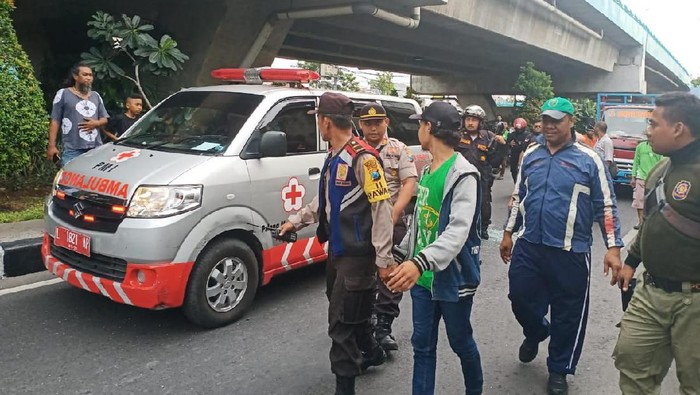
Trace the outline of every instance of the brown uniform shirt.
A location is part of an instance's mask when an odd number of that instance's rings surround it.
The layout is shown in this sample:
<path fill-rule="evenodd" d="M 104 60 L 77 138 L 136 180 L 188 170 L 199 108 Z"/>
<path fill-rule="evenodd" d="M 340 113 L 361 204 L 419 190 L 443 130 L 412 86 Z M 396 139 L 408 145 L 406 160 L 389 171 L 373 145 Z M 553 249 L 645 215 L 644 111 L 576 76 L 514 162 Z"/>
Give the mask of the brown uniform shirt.
<path fill-rule="evenodd" d="M 376 252 L 376 266 L 384 268 L 394 263 L 392 252 L 393 227 L 392 216 L 392 204 L 390 199 L 384 199 L 371 204 L 372 232 L 372 243 Z M 317 223 L 319 219 L 318 214 L 319 204 L 317 195 L 311 202 L 296 213 L 291 215 L 288 220 L 297 230 L 301 229 L 311 224 Z M 364 187 L 365 183 L 365 174 L 364 165 L 366 161 L 376 160 L 373 155 L 366 153 L 361 153 L 356 166 L 353 167 L 358 184 Z M 326 206 L 326 217 L 330 220 L 330 209 L 331 205 L 327 195 L 328 187 L 328 178 L 327 173 L 323 175 L 326 186 Z"/>
<path fill-rule="evenodd" d="M 385 137 L 383 142 L 379 144 L 376 148 L 379 153 L 383 163 L 387 184 L 391 197 L 391 201 L 392 205 L 396 203 L 403 181 L 410 177 L 418 177 L 417 171 L 414 162 L 413 154 L 405 144 L 394 138 Z"/>

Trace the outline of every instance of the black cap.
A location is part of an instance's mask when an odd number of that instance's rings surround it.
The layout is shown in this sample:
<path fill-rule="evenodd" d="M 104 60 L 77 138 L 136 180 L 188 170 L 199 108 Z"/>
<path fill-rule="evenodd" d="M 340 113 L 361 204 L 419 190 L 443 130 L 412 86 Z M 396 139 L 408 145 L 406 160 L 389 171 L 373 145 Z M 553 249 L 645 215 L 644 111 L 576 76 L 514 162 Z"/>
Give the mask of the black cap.
<path fill-rule="evenodd" d="M 459 113 L 455 107 L 448 103 L 435 101 L 426 107 L 422 114 L 414 114 L 409 117 L 411 119 L 416 119 L 426 121 L 431 123 L 436 130 L 445 130 L 456 131 L 460 128 L 461 120 Z"/>
<path fill-rule="evenodd" d="M 317 108 L 308 112 L 308 114 L 314 114 L 319 113 L 325 115 L 336 115 L 351 116 L 355 107 L 352 102 L 347 96 L 339 93 L 327 92 L 320 95 L 319 103 Z"/>
<path fill-rule="evenodd" d="M 387 116 L 386 111 L 383 106 L 377 103 L 369 103 L 360 109 L 359 116 L 360 120 L 381 119 L 385 119 Z"/>

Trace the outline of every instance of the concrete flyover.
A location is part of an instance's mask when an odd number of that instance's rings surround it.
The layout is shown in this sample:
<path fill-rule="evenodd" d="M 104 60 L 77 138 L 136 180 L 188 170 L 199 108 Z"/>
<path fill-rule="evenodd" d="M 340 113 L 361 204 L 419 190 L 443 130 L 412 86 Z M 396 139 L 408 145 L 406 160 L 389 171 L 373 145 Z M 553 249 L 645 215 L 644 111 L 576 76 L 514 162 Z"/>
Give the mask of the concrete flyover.
<path fill-rule="evenodd" d="M 688 89 L 689 74 L 648 29 L 615 0 L 268 0 L 177 0 L 125 1 L 95 0 L 85 6 L 69 8 L 73 2 L 52 0 L 18 1 L 15 22 L 19 37 L 38 70 L 51 70 L 50 64 L 61 52 L 84 51 L 89 44 L 74 38 L 84 34 L 85 21 L 97 10 L 140 15 L 177 39 L 182 49 L 192 57 L 182 74 L 166 88 L 215 83 L 209 76 L 210 70 L 218 67 L 265 66 L 278 56 L 410 73 L 414 75 L 413 88 L 422 93 L 456 94 L 483 101 L 491 93 L 510 94 L 520 66 L 529 61 L 551 74 L 557 93 L 576 95 L 600 92 L 657 92 Z"/>

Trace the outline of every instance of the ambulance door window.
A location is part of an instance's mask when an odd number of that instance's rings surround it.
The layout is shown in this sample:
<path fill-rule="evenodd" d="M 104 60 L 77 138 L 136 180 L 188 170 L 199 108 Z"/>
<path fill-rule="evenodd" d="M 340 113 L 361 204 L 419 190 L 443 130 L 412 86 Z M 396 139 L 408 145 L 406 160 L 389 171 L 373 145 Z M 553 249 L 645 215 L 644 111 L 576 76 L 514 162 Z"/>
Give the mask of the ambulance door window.
<path fill-rule="evenodd" d="M 418 140 L 418 129 L 419 125 L 417 121 L 409 119 L 409 116 L 416 113 L 415 107 L 410 103 L 382 101 L 383 106 L 387 112 L 387 116 L 390 121 L 388 132 L 388 135 L 395 138 L 409 146 L 418 145 L 420 144 Z"/>
<path fill-rule="evenodd" d="M 287 155 L 294 155 L 317 152 L 319 151 L 317 137 L 315 116 L 307 112 L 315 108 L 315 102 L 311 100 L 296 101 L 280 103 L 265 116 L 259 128 L 261 135 L 268 131 L 280 131 L 286 133 L 287 143 Z"/>

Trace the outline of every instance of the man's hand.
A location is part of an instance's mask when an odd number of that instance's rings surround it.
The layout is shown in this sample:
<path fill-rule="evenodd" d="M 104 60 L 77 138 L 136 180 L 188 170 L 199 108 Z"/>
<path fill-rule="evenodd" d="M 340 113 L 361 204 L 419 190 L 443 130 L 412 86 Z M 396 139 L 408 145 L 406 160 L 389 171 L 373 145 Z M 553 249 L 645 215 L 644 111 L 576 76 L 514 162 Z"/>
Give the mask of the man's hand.
<path fill-rule="evenodd" d="M 609 273 L 612 268 L 612 274 L 610 282 L 610 285 L 615 285 L 618 281 L 618 277 L 619 277 L 622 266 L 620 255 L 620 247 L 610 247 L 607 252 L 604 258 L 604 273 L 606 277 Z"/>
<path fill-rule="evenodd" d="M 77 125 L 79 126 L 79 130 L 84 131 L 89 131 L 98 128 L 102 126 L 102 124 L 100 120 L 88 118 L 84 118 L 84 122 L 81 122 Z"/>
<path fill-rule="evenodd" d="M 510 263 L 512 255 L 513 243 L 512 236 L 511 232 L 505 231 L 500 246 L 500 254 L 503 261 L 506 264 Z"/>
<path fill-rule="evenodd" d="M 395 269 L 398 265 L 394 264 L 386 267 L 387 268 L 382 268 L 378 267 L 377 269 L 380 280 L 386 283 L 390 279 L 390 275 Z"/>
<path fill-rule="evenodd" d="M 54 145 L 49 145 L 47 149 L 47 156 L 46 156 L 48 160 L 53 160 L 54 156 L 60 153 L 56 146 Z"/>
<path fill-rule="evenodd" d="M 393 292 L 405 292 L 414 286 L 420 277 L 421 273 L 416 264 L 413 261 L 409 260 L 403 263 L 394 269 L 390 275 L 390 280 L 386 283 L 387 287 Z"/>
<path fill-rule="evenodd" d="M 295 232 L 296 230 L 295 226 L 290 222 L 284 222 L 279 228 L 279 236 L 283 236 L 285 233 L 290 232 Z"/>
<path fill-rule="evenodd" d="M 624 265 L 620 271 L 618 279 L 618 284 L 619 288 L 623 291 L 628 291 L 630 282 L 634 276 L 636 269 L 628 265 Z"/>
<path fill-rule="evenodd" d="M 396 225 L 401 217 L 402 217 L 402 210 L 397 210 L 395 205 L 394 208 L 392 211 L 392 221 L 393 225 Z"/>
<path fill-rule="evenodd" d="M 497 135 L 494 137 L 497 143 L 498 142 L 500 144 L 504 144 L 506 143 L 502 135 Z"/>

